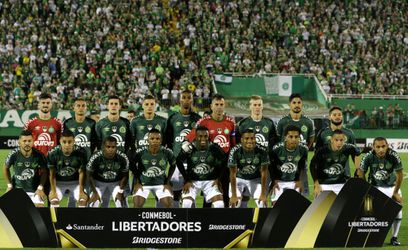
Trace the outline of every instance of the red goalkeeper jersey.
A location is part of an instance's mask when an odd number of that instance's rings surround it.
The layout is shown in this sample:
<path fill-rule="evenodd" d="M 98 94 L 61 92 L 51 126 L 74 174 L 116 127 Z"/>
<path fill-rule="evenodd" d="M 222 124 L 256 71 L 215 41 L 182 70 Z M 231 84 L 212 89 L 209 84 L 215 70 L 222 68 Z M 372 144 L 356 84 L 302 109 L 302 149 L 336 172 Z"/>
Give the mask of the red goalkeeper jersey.
<path fill-rule="evenodd" d="M 235 129 L 236 125 L 233 117 L 225 115 L 223 120 L 219 121 L 213 120 L 211 116 L 206 116 L 201 119 L 197 122 L 196 127 L 201 126 L 206 127 L 209 131 L 210 141 L 217 144 L 222 148 L 225 153 L 229 153 L 230 149 L 236 144 L 235 135 Z M 195 139 L 196 133 L 195 127 L 187 136 L 187 138 L 191 143 Z"/>
<path fill-rule="evenodd" d="M 48 120 L 42 120 L 36 117 L 26 122 L 24 129 L 29 131 L 33 134 L 34 142 L 34 148 L 38 149 L 41 152 L 46 156 L 50 150 L 58 145 L 58 141 L 62 131 L 63 127 L 62 122 L 56 118 L 52 118 Z"/>

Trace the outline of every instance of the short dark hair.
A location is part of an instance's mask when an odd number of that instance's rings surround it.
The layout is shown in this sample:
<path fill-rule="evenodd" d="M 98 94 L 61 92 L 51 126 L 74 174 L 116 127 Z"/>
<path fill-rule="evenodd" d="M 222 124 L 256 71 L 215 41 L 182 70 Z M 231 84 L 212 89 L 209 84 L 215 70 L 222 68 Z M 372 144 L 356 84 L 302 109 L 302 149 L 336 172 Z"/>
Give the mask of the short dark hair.
<path fill-rule="evenodd" d="M 244 129 L 241 133 L 242 135 L 246 133 L 255 133 L 255 130 L 254 129 L 250 127 L 251 128 L 248 128 Z"/>
<path fill-rule="evenodd" d="M 128 110 L 127 113 L 131 113 L 136 114 L 135 110 Z"/>
<path fill-rule="evenodd" d="M 115 95 L 110 95 L 108 98 L 108 103 L 109 101 L 109 100 L 114 99 L 118 99 L 120 104 L 122 104 L 122 102 L 119 96 Z"/>
<path fill-rule="evenodd" d="M 86 102 L 86 100 L 82 97 L 78 97 L 74 99 L 74 103 L 78 101 L 82 101 Z"/>
<path fill-rule="evenodd" d="M 332 111 L 337 110 L 342 111 L 342 108 L 338 106 L 332 106 L 329 111 L 329 115 L 330 113 L 331 115 Z"/>
<path fill-rule="evenodd" d="M 40 101 L 42 99 L 52 99 L 51 95 L 48 93 L 41 93 L 39 96 Z"/>
<path fill-rule="evenodd" d="M 215 94 L 214 96 L 213 94 L 212 101 L 216 100 L 220 100 L 225 99 L 223 95 L 219 94 Z"/>
<path fill-rule="evenodd" d="M 181 94 L 192 94 L 192 91 L 188 90 L 190 89 L 186 89 L 182 91 Z"/>
<path fill-rule="evenodd" d="M 203 126 L 199 126 L 196 128 L 196 132 L 200 131 L 204 131 L 208 132 L 208 128 L 207 128 Z"/>
<path fill-rule="evenodd" d="M 376 137 L 373 142 L 373 147 L 375 143 L 375 142 L 380 141 L 384 141 L 388 144 L 387 140 L 385 139 L 387 138 L 381 137 Z"/>
<path fill-rule="evenodd" d="M 292 93 L 289 97 L 289 102 L 290 102 L 295 98 L 299 98 L 299 99 L 303 100 L 301 94 L 297 93 Z"/>
<path fill-rule="evenodd" d="M 156 101 L 156 98 L 151 94 L 149 94 L 145 96 L 143 100 L 147 100 L 151 99 Z"/>
<path fill-rule="evenodd" d="M 117 143 L 117 139 L 116 138 L 112 136 L 110 136 L 106 137 L 103 141 L 103 145 L 107 144 L 105 143 L 108 142 L 114 142 L 116 144 Z"/>
<path fill-rule="evenodd" d="M 161 134 L 160 130 L 156 129 L 157 128 L 153 128 L 149 131 L 149 135 L 152 134 L 153 134 L 157 133 L 161 135 Z"/>
<path fill-rule="evenodd" d="M 20 139 L 22 136 L 33 136 L 31 132 L 31 131 L 26 130 L 22 130 L 19 136 Z"/>
<path fill-rule="evenodd" d="M 300 136 L 301 132 L 301 129 L 297 126 L 293 124 L 290 124 L 286 126 L 284 130 L 284 136 L 285 136 L 291 131 L 297 131 L 299 134 Z"/>
<path fill-rule="evenodd" d="M 61 134 L 61 137 L 71 137 L 75 138 L 75 136 L 73 132 L 69 129 L 68 130 L 67 128 L 63 130 Z"/>
<path fill-rule="evenodd" d="M 337 129 L 335 130 L 334 130 L 332 134 L 333 136 L 337 134 L 338 135 L 344 135 L 344 133 L 341 129 Z"/>

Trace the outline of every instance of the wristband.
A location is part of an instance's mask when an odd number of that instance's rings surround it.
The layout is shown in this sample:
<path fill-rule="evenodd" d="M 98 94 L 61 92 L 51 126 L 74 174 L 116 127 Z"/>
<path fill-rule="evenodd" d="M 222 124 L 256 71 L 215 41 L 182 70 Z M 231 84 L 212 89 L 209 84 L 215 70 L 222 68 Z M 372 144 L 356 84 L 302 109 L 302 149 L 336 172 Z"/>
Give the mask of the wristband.
<path fill-rule="evenodd" d="M 7 186 L 9 188 L 13 188 L 13 185 L 10 183 L 8 183 Z"/>
<path fill-rule="evenodd" d="M 124 193 L 124 189 L 119 189 L 118 192 L 119 193 L 123 194 Z"/>
<path fill-rule="evenodd" d="M 43 189 L 43 185 L 39 185 L 37 188 L 37 190 L 38 190 L 42 191 Z"/>

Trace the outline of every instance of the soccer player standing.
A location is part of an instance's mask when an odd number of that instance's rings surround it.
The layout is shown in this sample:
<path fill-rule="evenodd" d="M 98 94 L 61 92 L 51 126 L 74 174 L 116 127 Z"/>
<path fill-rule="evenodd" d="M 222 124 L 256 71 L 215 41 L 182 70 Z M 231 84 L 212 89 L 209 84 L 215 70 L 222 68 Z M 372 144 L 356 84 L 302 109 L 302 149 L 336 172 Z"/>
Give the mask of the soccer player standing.
<path fill-rule="evenodd" d="M 72 131 L 75 137 L 75 144 L 80 147 L 85 148 L 87 153 L 87 159 L 89 159 L 91 155 L 94 151 L 96 147 L 97 139 L 96 133 L 95 129 L 96 123 L 92 118 L 86 117 L 87 109 L 87 103 L 83 98 L 79 98 L 75 100 L 73 109 L 74 111 L 74 117 L 67 119 L 64 123 L 64 129 Z"/>
<path fill-rule="evenodd" d="M 57 146 L 60 135 L 63 129 L 62 122 L 58 119 L 51 116 L 52 100 L 51 95 L 46 93 L 42 93 L 39 97 L 38 109 L 39 115 L 32 119 L 27 122 L 24 127 L 24 130 L 31 132 L 34 139 L 34 148 L 38 149 L 42 153 L 46 156 L 51 149 Z"/>
<path fill-rule="evenodd" d="M 361 162 L 360 168 L 358 170 L 358 174 L 360 178 L 365 178 L 367 172 L 369 176 L 369 182 L 376 187 L 382 192 L 397 202 L 402 205 L 403 203 L 401 191 L 401 187 L 403 180 L 403 169 L 402 162 L 397 152 L 390 148 L 386 139 L 382 137 L 378 137 L 374 139 L 373 146 L 373 150 L 366 154 Z M 392 236 L 390 243 L 395 246 L 401 245 L 397 238 L 401 224 L 402 216 L 402 209 L 395 219 L 392 225 Z"/>
<path fill-rule="evenodd" d="M 33 147 L 34 141 L 33 136 L 30 131 L 23 130 L 20 134 L 18 144 L 19 142 L 19 147 L 10 152 L 7 157 L 3 168 L 3 172 L 7 185 L 7 191 L 8 191 L 14 188 L 20 188 L 24 190 L 37 207 L 43 207 L 46 196 L 44 192 L 44 187 L 47 177 L 47 173 L 46 169 L 47 165 L 46 159 L 42 153 Z M 13 173 L 10 170 L 12 167 Z"/>
<path fill-rule="evenodd" d="M 60 145 L 50 151 L 47 157 L 47 162 L 49 170 L 50 189 L 49 200 L 51 202 L 51 206 L 58 207 L 62 198 L 65 193 L 69 193 L 68 207 L 74 207 L 78 204 L 78 207 L 86 207 L 88 197 L 85 191 L 86 171 L 85 167 L 87 162 L 87 158 L 86 149 L 76 146 L 73 132 L 66 128 L 61 135 L 60 141 Z"/>
<path fill-rule="evenodd" d="M 283 134 L 285 127 L 291 124 L 298 126 L 301 130 L 300 141 L 306 146 L 310 149 L 313 146 L 315 134 L 314 129 L 314 125 L 313 121 L 302 113 L 303 103 L 301 95 L 294 92 L 289 98 L 290 106 L 290 110 L 289 114 L 285 116 L 280 120 L 278 121 L 277 128 L 277 133 L 281 141 L 285 140 Z M 307 166 L 305 166 L 305 170 L 301 174 L 300 178 L 303 184 L 303 191 L 302 195 L 309 196 L 309 190 L 307 174 Z"/>

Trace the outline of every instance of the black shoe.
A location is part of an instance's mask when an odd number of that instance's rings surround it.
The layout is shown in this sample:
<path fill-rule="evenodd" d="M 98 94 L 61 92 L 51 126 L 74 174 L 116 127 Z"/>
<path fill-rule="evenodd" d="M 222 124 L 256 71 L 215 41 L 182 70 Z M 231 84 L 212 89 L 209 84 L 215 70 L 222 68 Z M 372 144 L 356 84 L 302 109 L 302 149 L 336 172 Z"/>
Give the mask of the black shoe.
<path fill-rule="evenodd" d="M 400 243 L 397 238 L 398 237 L 392 237 L 390 241 L 390 244 L 394 246 L 399 246 L 400 244 Z"/>

